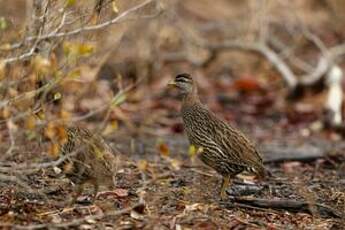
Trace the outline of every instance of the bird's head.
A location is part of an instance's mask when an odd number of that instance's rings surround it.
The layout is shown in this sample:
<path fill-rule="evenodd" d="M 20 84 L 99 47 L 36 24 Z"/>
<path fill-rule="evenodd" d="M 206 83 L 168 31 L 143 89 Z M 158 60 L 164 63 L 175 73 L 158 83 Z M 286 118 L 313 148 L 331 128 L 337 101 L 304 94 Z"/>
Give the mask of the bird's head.
<path fill-rule="evenodd" d="M 181 95 L 186 95 L 190 94 L 195 91 L 195 84 L 193 79 L 190 74 L 185 73 L 181 73 L 183 74 L 179 74 L 173 79 L 168 83 L 168 86 L 174 87 L 178 89 Z"/>

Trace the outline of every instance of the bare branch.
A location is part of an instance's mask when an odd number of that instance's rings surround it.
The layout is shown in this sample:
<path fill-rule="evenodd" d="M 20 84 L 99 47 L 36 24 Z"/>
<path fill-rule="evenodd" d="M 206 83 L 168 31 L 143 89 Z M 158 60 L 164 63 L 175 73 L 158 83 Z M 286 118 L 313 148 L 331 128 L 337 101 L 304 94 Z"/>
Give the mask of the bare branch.
<path fill-rule="evenodd" d="M 206 42 L 200 43 L 197 44 L 205 48 L 211 49 L 211 50 L 234 49 L 238 49 L 256 52 L 262 55 L 269 60 L 276 69 L 281 73 L 290 89 L 296 87 L 297 83 L 297 79 L 293 72 L 291 70 L 286 64 L 279 56 L 277 53 L 276 53 L 266 45 L 263 43 L 248 42 L 234 41 L 226 41 L 221 44 L 211 44 Z"/>
<path fill-rule="evenodd" d="M 64 37 L 71 36 L 79 34 L 83 32 L 99 30 L 114 24 L 122 22 L 126 17 L 139 10 L 156 0 L 147 0 L 137 5 L 120 14 L 116 17 L 108 21 L 95 25 L 82 27 L 77 29 L 65 32 L 59 32 L 63 26 L 65 22 L 65 14 L 63 17 L 60 24 L 56 29 L 51 32 L 46 34 L 42 34 L 38 36 L 31 36 L 24 39 L 24 42 L 30 42 L 36 40 L 37 42 L 48 39 L 54 39 Z M 26 59 L 34 55 L 35 47 L 32 47 L 29 52 L 23 54 L 16 57 L 9 58 L 2 60 L 5 64 Z M 11 45 L 11 48 L 16 47 L 20 47 L 23 42 Z"/>
<path fill-rule="evenodd" d="M 336 127 L 341 125 L 342 123 L 342 110 L 343 96 L 343 92 L 341 84 L 343 79 L 343 73 L 339 66 L 333 66 L 328 73 L 326 83 L 329 89 L 328 90 L 328 97 L 326 101 L 325 107 L 326 111 L 326 118 L 326 122 L 329 122 L 331 125 Z"/>
<path fill-rule="evenodd" d="M 298 76 L 294 73 L 288 65 L 279 55 L 279 54 L 272 49 L 266 44 L 261 42 L 247 42 L 235 40 L 225 41 L 221 43 L 212 43 L 205 40 L 200 37 L 195 38 L 195 36 L 185 35 L 189 42 L 195 45 L 214 51 L 218 51 L 230 49 L 238 49 L 248 51 L 255 52 L 265 57 L 277 70 L 282 76 L 287 84 L 289 89 L 291 90 L 295 89 L 298 84 L 303 85 L 309 85 L 313 84 L 322 78 L 326 74 L 336 58 L 340 56 L 345 54 L 345 45 L 341 45 L 328 49 L 324 45 L 314 34 L 308 33 L 309 38 L 313 40 L 320 49 L 322 53 L 316 66 L 313 71 L 309 73 L 304 75 Z"/>

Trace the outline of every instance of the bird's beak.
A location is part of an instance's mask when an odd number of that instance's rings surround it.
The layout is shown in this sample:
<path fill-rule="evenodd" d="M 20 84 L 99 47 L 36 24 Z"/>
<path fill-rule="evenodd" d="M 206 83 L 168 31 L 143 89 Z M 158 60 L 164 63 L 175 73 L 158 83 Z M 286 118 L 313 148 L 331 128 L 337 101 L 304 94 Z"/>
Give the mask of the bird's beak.
<path fill-rule="evenodd" d="M 168 84 L 169 87 L 175 87 L 176 85 L 176 81 L 175 83 L 174 79 L 173 79 L 169 81 Z"/>

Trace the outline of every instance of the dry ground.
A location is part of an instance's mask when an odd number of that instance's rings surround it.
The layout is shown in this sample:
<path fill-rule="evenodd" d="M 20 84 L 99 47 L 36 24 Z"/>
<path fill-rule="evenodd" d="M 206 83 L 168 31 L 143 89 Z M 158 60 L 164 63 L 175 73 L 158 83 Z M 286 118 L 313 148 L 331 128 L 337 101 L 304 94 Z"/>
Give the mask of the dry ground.
<path fill-rule="evenodd" d="M 121 137 L 112 137 L 110 141 L 115 144 L 121 153 L 121 165 L 118 171 L 116 185 L 114 190 L 102 191 L 96 201 L 90 202 L 87 190 L 78 200 L 77 204 L 69 205 L 66 198 L 70 198 L 74 188 L 62 175 L 58 174 L 51 168 L 43 169 L 30 175 L 26 180 L 33 191 L 26 190 L 13 184 L 2 184 L 0 191 L 0 221 L 4 227 L 8 222 L 10 226 L 16 225 L 20 228 L 63 227 L 74 226 L 83 229 L 103 228 L 130 229 L 136 228 L 145 229 L 302 229 L 343 229 L 344 218 L 335 217 L 333 213 L 321 212 L 312 205 L 310 209 L 312 213 L 305 209 L 295 210 L 285 210 L 261 208 L 237 203 L 229 196 L 229 200 L 219 201 L 220 178 L 212 170 L 202 165 L 197 159 L 192 160 L 188 155 L 188 146 L 184 137 L 180 135 L 174 135 L 158 140 L 168 147 L 168 151 L 162 151 L 162 146 L 157 146 L 156 138 L 148 137 L 136 139 L 132 144 L 132 149 L 128 139 Z M 274 163 L 266 165 L 275 176 L 258 183 L 260 190 L 246 196 L 241 198 L 286 199 L 328 205 L 337 214 L 345 212 L 345 179 L 343 162 L 345 157 L 339 150 L 333 157 L 328 157 L 307 163 L 296 162 Z M 18 155 L 17 163 L 24 162 L 26 157 L 40 161 L 40 156 L 36 154 L 38 146 L 33 144 L 29 149 L 26 145 L 26 155 Z M 241 190 L 241 180 L 237 179 L 233 189 Z M 253 178 L 243 176 L 247 181 Z M 118 141 L 116 145 L 114 140 Z"/>

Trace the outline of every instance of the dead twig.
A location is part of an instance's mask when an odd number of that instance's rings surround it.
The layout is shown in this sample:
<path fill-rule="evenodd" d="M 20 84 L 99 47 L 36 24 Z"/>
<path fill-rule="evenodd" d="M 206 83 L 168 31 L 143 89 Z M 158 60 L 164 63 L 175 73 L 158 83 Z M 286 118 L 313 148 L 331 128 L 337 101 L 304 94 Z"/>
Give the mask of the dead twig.
<path fill-rule="evenodd" d="M 344 218 L 344 214 L 326 205 L 318 203 L 310 203 L 303 201 L 291 200 L 283 199 L 285 200 L 275 199 L 260 199 L 254 198 L 236 197 L 232 197 L 231 200 L 232 204 L 236 207 L 237 204 L 244 205 L 248 208 L 259 208 L 263 209 L 284 210 L 292 212 L 303 212 L 313 214 L 314 208 L 316 209 L 321 216 L 325 217 Z"/>
<path fill-rule="evenodd" d="M 24 39 L 24 42 L 27 43 L 34 41 L 38 43 L 41 41 L 49 39 L 53 39 L 65 37 L 72 36 L 79 34 L 83 32 L 94 31 L 102 29 L 114 24 L 122 22 L 126 18 L 133 13 L 139 10 L 155 1 L 153 0 L 147 0 L 125 11 L 113 18 L 105 22 L 96 25 L 86 26 L 81 27 L 70 31 L 60 32 L 64 24 L 66 23 L 65 14 L 63 14 L 61 21 L 57 28 L 50 32 L 36 36 L 30 36 Z M 34 55 L 36 46 L 34 45 L 29 51 L 20 55 L 14 57 L 6 58 L 1 61 L 6 64 L 26 59 Z M 16 44 L 12 44 L 11 47 L 16 47 L 21 46 L 22 42 Z M 154 15 L 159 15 L 158 13 Z"/>

